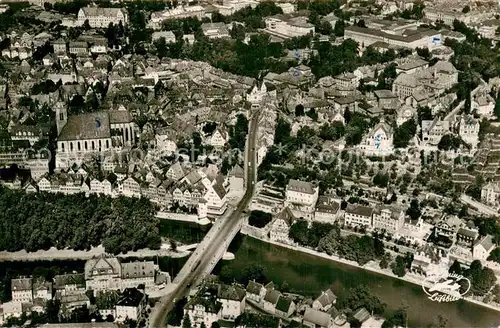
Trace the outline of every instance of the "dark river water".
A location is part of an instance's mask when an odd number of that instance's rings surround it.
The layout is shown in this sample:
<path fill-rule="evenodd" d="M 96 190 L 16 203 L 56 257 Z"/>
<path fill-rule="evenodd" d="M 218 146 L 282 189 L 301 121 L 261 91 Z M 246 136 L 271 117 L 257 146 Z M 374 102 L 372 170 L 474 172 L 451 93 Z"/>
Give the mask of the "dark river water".
<path fill-rule="evenodd" d="M 234 261 L 222 261 L 216 268 L 216 272 L 224 266 L 228 266 L 236 273 L 241 272 L 243 268 L 250 264 L 258 264 L 266 268 L 266 277 L 279 285 L 286 281 L 290 287 L 291 292 L 314 297 L 330 286 L 336 294 L 341 294 L 345 289 L 359 285 L 367 285 L 381 300 L 387 304 L 387 310 L 391 312 L 402 307 L 408 308 L 409 327 L 425 327 L 436 322 L 439 315 L 447 319 L 447 326 L 452 328 L 493 327 L 500 325 L 500 313 L 483 307 L 462 301 L 450 303 L 439 303 L 431 301 L 419 286 L 378 274 L 310 255 L 265 243 L 249 237 L 238 236 L 229 249 L 237 256 Z"/>

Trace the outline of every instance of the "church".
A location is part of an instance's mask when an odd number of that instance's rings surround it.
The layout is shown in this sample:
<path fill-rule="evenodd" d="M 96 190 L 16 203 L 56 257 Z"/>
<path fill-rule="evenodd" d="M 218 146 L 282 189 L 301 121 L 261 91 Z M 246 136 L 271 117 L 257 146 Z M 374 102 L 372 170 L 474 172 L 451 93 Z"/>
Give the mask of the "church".
<path fill-rule="evenodd" d="M 56 165 L 57 168 L 66 168 L 71 167 L 74 163 L 81 164 L 86 156 L 99 153 L 111 151 L 119 151 L 133 146 L 136 139 L 135 125 L 131 114 L 123 107 L 117 110 L 112 110 L 68 116 L 66 104 L 59 102 L 56 106 L 56 122 L 58 134 Z"/>

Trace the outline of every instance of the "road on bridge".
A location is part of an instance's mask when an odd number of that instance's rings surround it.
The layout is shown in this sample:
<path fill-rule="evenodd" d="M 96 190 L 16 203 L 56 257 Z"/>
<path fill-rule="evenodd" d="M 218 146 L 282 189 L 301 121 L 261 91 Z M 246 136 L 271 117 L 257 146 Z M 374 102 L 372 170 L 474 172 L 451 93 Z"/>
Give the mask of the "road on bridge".
<path fill-rule="evenodd" d="M 257 136 L 259 112 L 256 112 L 250 121 L 248 137 L 245 151 L 247 153 L 245 166 L 248 166 L 246 181 L 246 191 L 242 199 L 234 209 L 228 209 L 230 212 L 217 220 L 205 238 L 198 247 L 181 271 L 175 281 L 177 285 L 173 292 L 161 298 L 151 313 L 149 323 L 149 328 L 162 328 L 166 327 L 167 314 L 173 309 L 174 302 L 185 296 L 192 284 L 199 280 L 208 267 L 213 265 L 215 260 L 214 256 L 220 253 L 220 249 L 230 243 L 230 240 L 226 240 L 232 231 L 240 222 L 243 212 L 251 199 L 254 190 L 256 175 L 256 158 L 255 147 Z"/>

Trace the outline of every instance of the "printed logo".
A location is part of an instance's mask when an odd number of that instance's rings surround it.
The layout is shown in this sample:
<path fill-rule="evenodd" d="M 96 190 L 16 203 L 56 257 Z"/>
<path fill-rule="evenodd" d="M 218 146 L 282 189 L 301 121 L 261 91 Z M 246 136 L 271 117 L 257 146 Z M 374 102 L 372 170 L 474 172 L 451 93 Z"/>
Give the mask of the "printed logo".
<path fill-rule="evenodd" d="M 423 291 L 427 294 L 429 299 L 433 301 L 442 302 L 452 302 L 456 301 L 460 299 L 470 290 L 471 284 L 469 279 L 464 277 L 460 275 L 450 273 L 450 274 L 444 277 L 438 277 L 434 276 L 428 277 L 423 281 L 422 285 Z"/>

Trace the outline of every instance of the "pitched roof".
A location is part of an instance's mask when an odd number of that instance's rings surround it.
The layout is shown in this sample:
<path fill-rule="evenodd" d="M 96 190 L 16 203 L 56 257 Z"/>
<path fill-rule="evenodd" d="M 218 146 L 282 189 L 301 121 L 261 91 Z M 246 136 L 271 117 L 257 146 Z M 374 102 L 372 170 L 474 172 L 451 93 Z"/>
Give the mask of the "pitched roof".
<path fill-rule="evenodd" d="M 487 235 L 479 239 L 474 243 L 474 247 L 481 245 L 486 251 L 488 251 L 492 250 L 495 246 L 495 244 L 491 235 Z"/>
<path fill-rule="evenodd" d="M 276 305 L 276 310 L 278 310 L 284 312 L 288 312 L 292 303 L 292 299 L 282 295 L 281 294 Z"/>
<path fill-rule="evenodd" d="M 347 206 L 345 210 L 346 213 L 349 213 L 363 216 L 367 217 L 372 215 L 373 213 L 373 209 L 370 207 L 360 205 L 352 204 L 347 204 Z"/>
<path fill-rule="evenodd" d="M 249 282 L 246 289 L 247 292 L 255 295 L 259 295 L 263 287 L 263 285 L 254 281 L 249 281 Z"/>
<path fill-rule="evenodd" d="M 315 193 L 315 189 L 312 183 L 293 179 L 290 179 L 288 184 L 287 186 L 287 190 L 304 193 L 310 194 L 314 194 Z"/>
<path fill-rule="evenodd" d="M 129 278 L 131 279 L 149 277 L 154 277 L 155 275 L 154 262 L 152 261 L 143 262 L 137 261 L 138 262 L 123 263 L 121 264 L 122 272 L 122 278 Z"/>
<path fill-rule="evenodd" d="M 325 327 L 330 327 L 330 322 L 331 318 L 330 314 L 319 311 L 309 307 L 305 309 L 305 312 L 303 317 L 303 321 L 305 321 L 309 323 L 312 323 L 322 328 Z"/>
<path fill-rule="evenodd" d="M 126 288 L 123 293 L 122 297 L 120 299 L 115 306 L 136 307 L 138 307 L 144 298 L 146 296 L 142 292 L 135 288 Z"/>
<path fill-rule="evenodd" d="M 281 294 L 279 291 L 272 289 L 268 289 L 268 290 L 265 296 L 264 300 L 271 303 L 276 305 Z"/>
<path fill-rule="evenodd" d="M 18 291 L 31 290 L 32 288 L 32 278 L 19 278 L 17 279 L 12 279 L 11 282 L 11 290 L 14 291 Z"/>
<path fill-rule="evenodd" d="M 56 275 L 54 278 L 54 288 L 57 289 L 62 289 L 67 285 L 75 285 L 83 287 L 85 287 L 85 275 L 81 273 L 77 274 L 70 274 Z"/>
<path fill-rule="evenodd" d="M 337 296 L 329 289 L 325 291 L 315 300 L 318 301 L 323 307 L 325 306 L 333 304 L 337 298 Z"/>
<path fill-rule="evenodd" d="M 69 116 L 66 124 L 63 128 L 58 138 L 59 141 L 81 140 L 88 139 L 96 139 L 111 138 L 109 117 L 107 113 L 101 112 L 89 113 L 79 115 Z"/>
<path fill-rule="evenodd" d="M 245 290 L 241 287 L 232 285 L 220 284 L 218 287 L 217 293 L 217 297 L 220 299 L 233 300 L 238 301 L 242 301 L 246 294 Z"/>

